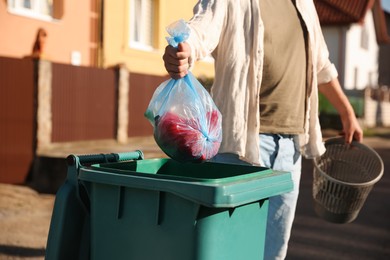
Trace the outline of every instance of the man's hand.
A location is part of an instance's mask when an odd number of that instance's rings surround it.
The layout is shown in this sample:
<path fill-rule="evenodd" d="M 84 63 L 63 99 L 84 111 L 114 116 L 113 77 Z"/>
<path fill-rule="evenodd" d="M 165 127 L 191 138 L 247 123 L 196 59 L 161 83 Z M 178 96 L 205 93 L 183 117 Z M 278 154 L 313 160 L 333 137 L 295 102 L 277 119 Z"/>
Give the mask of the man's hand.
<path fill-rule="evenodd" d="M 319 90 L 330 102 L 334 106 L 338 112 L 340 116 L 342 123 L 343 127 L 342 134 L 344 135 L 346 143 L 350 143 L 354 140 L 361 142 L 363 139 L 363 132 L 357 120 L 353 109 L 342 89 L 337 78 L 329 82 L 319 85 Z"/>
<path fill-rule="evenodd" d="M 189 58 L 191 54 L 191 49 L 189 45 L 190 44 L 183 42 L 185 43 L 179 43 L 178 47 L 176 48 L 173 47 L 169 45 L 165 48 L 165 52 L 163 56 L 164 64 L 166 69 L 170 76 L 174 79 L 178 79 L 183 77 L 188 74 L 189 64 Z"/>

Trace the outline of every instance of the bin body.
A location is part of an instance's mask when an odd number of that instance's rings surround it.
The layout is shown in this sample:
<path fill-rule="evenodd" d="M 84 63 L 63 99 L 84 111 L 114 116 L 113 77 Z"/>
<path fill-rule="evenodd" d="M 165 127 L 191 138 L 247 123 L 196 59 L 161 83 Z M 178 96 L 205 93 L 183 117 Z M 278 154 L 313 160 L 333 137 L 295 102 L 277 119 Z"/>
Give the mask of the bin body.
<path fill-rule="evenodd" d="M 267 199 L 230 209 L 207 207 L 198 204 L 171 193 L 122 187 L 96 183 L 92 185 L 91 202 L 91 259 L 160 259 L 181 260 L 200 259 L 205 260 L 222 259 L 226 260 L 241 259 L 263 259 L 263 255 L 268 203 Z"/>
<path fill-rule="evenodd" d="M 100 165 L 96 165 L 90 168 L 81 169 L 79 178 L 89 187 L 91 231 L 91 259 L 168 259 L 172 260 L 263 259 L 269 196 L 273 196 L 292 190 L 292 183 L 290 173 L 273 171 L 262 167 L 231 165 L 216 163 L 190 164 L 181 164 L 169 159 L 153 159 Z"/>

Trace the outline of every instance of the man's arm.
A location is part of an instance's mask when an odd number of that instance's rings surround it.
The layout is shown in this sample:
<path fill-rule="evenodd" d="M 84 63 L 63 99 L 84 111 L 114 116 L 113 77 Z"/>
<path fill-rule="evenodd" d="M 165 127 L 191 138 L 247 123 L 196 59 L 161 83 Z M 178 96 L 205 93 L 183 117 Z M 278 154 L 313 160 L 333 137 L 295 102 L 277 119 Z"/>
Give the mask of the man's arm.
<path fill-rule="evenodd" d="M 363 137 L 363 132 L 357 120 L 353 109 L 348 99 L 344 93 L 337 78 L 336 78 L 327 83 L 321 84 L 320 83 L 318 87 L 320 92 L 328 99 L 331 104 L 335 107 L 339 114 L 342 122 L 343 128 L 343 134 L 347 143 L 349 143 L 353 140 L 362 141 Z"/>

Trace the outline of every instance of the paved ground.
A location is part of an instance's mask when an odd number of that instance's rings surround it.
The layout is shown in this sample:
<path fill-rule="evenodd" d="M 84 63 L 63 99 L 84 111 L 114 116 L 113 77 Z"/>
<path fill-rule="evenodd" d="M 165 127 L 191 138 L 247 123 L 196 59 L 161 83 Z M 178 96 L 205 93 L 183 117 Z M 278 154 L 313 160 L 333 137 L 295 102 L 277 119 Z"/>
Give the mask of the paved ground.
<path fill-rule="evenodd" d="M 390 259 L 390 137 L 387 133 L 379 136 L 366 138 L 365 143 L 375 149 L 383 158 L 385 165 L 385 173 L 381 181 L 375 185 L 358 217 L 352 224 L 333 224 L 325 221 L 316 216 L 313 210 L 311 197 L 312 181 L 312 166 L 311 161 L 305 160 L 303 164 L 303 173 L 301 185 L 301 193 L 288 254 L 287 260 L 303 260 L 307 259 L 330 260 L 336 259 L 373 260 Z M 44 259 L 44 253 L 54 199 L 54 195 L 38 193 L 32 189 L 24 186 L 20 186 L 0 184 L 0 259 Z M 150 140 L 140 139 L 127 146 L 115 147 L 116 151 L 139 149 L 143 150 L 147 158 L 162 156 Z M 82 153 L 82 149 L 72 152 L 73 147 L 67 147 L 66 154 L 73 153 L 77 154 Z M 105 152 L 106 147 L 95 147 L 93 152 Z M 83 144 L 84 149 L 93 149 L 87 145 Z M 63 154 L 57 154 L 60 158 Z"/>

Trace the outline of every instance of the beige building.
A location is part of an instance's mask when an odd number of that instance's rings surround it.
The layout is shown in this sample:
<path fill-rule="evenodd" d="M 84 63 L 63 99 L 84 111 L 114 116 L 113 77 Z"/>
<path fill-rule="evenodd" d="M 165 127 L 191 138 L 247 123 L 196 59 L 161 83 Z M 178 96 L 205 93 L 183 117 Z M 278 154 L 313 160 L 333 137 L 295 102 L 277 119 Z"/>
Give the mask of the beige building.
<path fill-rule="evenodd" d="M 193 0 L 176 1 L 174 0 L 112 0 L 104 2 L 104 24 L 103 29 L 104 33 L 103 42 L 103 62 L 105 66 L 109 66 L 120 63 L 124 63 L 131 72 L 145 73 L 149 74 L 158 75 L 166 74 L 161 57 L 167 43 L 165 39 L 168 35 L 166 31 L 166 26 L 180 19 L 187 20 L 191 18 L 193 7 L 197 1 Z M 195 66 L 194 73 L 198 75 L 212 76 L 213 66 L 211 62 L 200 62 Z"/>

